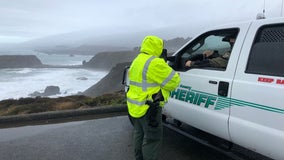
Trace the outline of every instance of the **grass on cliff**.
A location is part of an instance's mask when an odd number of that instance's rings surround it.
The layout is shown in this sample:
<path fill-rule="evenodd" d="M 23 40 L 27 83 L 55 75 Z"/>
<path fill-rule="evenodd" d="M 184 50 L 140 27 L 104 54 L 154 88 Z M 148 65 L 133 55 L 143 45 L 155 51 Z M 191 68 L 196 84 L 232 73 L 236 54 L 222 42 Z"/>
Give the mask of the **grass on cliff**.
<path fill-rule="evenodd" d="M 39 97 L 33 98 L 21 98 L 17 100 L 13 99 L 11 99 L 0 101 L 0 116 L 20 115 L 25 114 L 44 112 L 51 111 L 69 110 L 74 109 L 80 109 L 98 107 L 103 106 L 120 105 L 124 105 L 126 104 L 125 93 L 122 91 L 121 91 L 113 93 L 107 94 L 93 98 L 81 95 L 77 95 L 64 97 L 54 98 Z"/>

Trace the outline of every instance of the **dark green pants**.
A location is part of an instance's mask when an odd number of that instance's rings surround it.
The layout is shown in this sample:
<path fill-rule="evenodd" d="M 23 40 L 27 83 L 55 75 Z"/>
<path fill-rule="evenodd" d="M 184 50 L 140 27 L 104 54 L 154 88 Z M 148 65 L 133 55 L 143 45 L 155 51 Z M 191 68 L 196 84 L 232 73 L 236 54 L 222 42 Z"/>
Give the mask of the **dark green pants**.
<path fill-rule="evenodd" d="M 133 119 L 134 131 L 134 142 L 135 156 L 136 160 L 157 160 L 158 158 L 161 146 L 163 133 L 162 120 L 162 116 L 161 112 L 162 108 L 160 107 L 159 107 L 156 119 L 158 123 L 158 127 L 153 127 L 149 126 L 149 120 L 146 115 L 140 118 L 131 118 Z"/>

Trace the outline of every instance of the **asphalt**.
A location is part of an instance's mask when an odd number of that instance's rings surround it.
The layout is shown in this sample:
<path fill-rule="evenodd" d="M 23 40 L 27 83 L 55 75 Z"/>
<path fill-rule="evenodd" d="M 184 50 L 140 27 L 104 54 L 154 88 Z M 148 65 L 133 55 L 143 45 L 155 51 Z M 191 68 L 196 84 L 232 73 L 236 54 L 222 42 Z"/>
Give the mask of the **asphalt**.
<path fill-rule="evenodd" d="M 106 106 L 102 107 L 89 109 L 42 113 L 16 116 L 0 117 L 0 160 L 54 160 L 58 159 L 63 160 L 89 160 L 93 159 L 100 160 L 130 160 L 134 159 L 133 153 L 132 136 L 133 128 L 128 119 L 126 106 Z M 162 160 L 172 159 L 185 160 L 232 160 L 232 159 L 214 150 L 200 144 L 168 128 L 164 127 L 163 143 L 160 158 Z"/>
<path fill-rule="evenodd" d="M 3 160 L 67 160 L 93 160 L 91 159 L 103 160 L 122 159 L 120 160 L 134 159 L 131 153 L 131 148 L 129 147 L 131 144 L 131 125 L 128 124 L 126 119 L 122 117 L 116 117 L 112 120 L 108 119 L 104 119 L 85 121 L 72 122 L 46 125 L 29 126 L 5 129 L 0 129 L 0 159 Z M 119 137 L 114 136 L 120 133 Z M 116 124 L 120 123 L 120 125 Z"/>
<path fill-rule="evenodd" d="M 114 117 L 102 118 L 93 120 L 70 122 L 44 125 L 26 126 L 11 128 L 0 129 L 0 159 L 3 160 L 95 160 L 133 160 L 134 158 L 132 140 L 133 128 L 129 121 L 127 116 L 116 116 Z M 160 156 L 160 160 L 170 160 L 174 159 L 183 160 L 231 160 L 231 159 L 217 152 L 190 140 L 164 127 L 164 136 L 163 145 Z"/>

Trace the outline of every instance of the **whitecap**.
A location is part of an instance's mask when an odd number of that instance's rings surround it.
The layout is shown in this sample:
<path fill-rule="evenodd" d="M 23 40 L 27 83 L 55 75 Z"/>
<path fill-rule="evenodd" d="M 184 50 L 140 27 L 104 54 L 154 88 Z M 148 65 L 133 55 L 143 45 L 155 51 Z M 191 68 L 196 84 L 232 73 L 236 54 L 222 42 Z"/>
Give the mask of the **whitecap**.
<path fill-rule="evenodd" d="M 61 94 L 55 96 L 65 96 L 77 94 L 78 92 L 82 92 L 98 82 L 102 78 L 107 74 L 107 72 L 90 70 L 82 69 L 67 69 L 62 68 L 58 69 L 54 68 L 45 68 L 41 69 L 37 69 L 27 70 L 22 71 L 29 73 L 24 76 L 18 73 L 14 75 L 13 79 L 4 81 L 2 76 L 0 76 L 0 100 L 12 98 L 16 98 L 15 99 L 23 97 L 28 97 L 28 95 L 36 91 L 38 91 L 42 93 L 47 86 L 59 86 Z M 76 77 L 84 77 L 83 76 L 89 79 L 85 81 L 78 81 Z"/>

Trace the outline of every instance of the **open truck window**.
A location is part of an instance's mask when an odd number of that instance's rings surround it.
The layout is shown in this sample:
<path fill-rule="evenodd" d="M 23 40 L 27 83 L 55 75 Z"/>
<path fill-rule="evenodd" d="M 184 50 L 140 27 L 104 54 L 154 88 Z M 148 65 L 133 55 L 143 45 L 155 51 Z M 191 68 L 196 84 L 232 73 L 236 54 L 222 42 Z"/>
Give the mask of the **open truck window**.
<path fill-rule="evenodd" d="M 188 69 L 195 68 L 209 69 L 226 70 L 226 66 L 228 62 L 232 48 L 233 48 L 232 43 L 230 43 L 230 37 L 232 37 L 236 39 L 238 33 L 238 29 L 228 29 L 226 30 L 220 30 L 208 32 L 198 37 L 181 50 L 180 52 L 175 55 L 175 64 L 171 63 L 169 64 L 173 65 L 174 69 L 180 71 L 187 71 Z M 186 64 L 188 60 L 194 61 L 195 65 L 191 67 L 187 67 Z M 212 52 L 210 56 L 204 56 L 205 51 L 206 52 Z"/>

